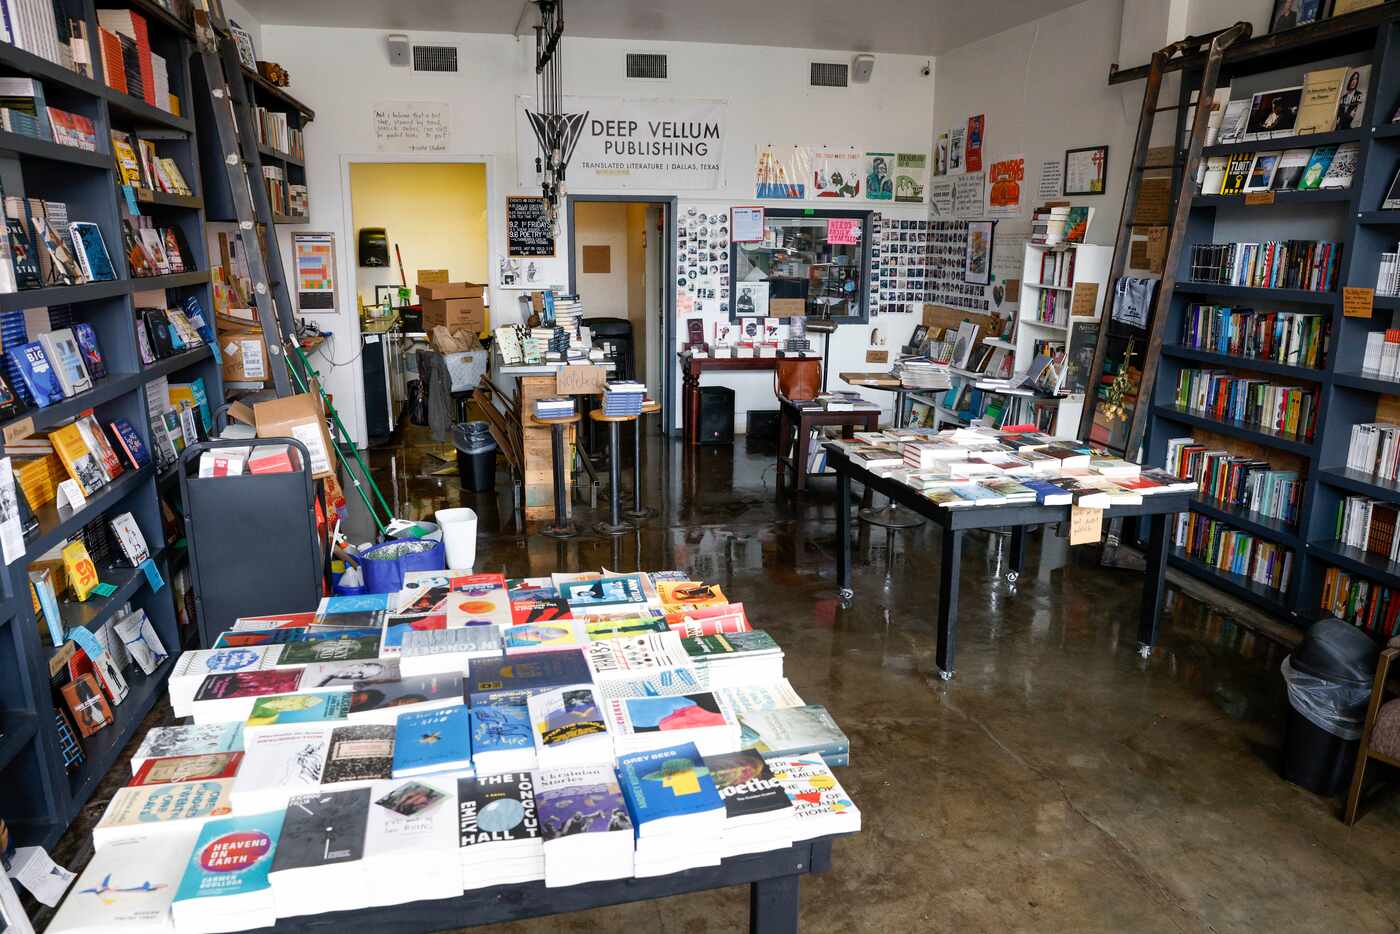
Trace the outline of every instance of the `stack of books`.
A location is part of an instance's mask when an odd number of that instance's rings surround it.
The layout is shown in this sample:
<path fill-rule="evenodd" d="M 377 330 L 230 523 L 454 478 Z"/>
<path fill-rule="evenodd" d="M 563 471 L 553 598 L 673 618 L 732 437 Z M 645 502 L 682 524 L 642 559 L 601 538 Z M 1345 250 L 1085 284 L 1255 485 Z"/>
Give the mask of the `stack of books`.
<path fill-rule="evenodd" d="M 535 783 L 530 772 L 513 772 L 458 780 L 458 821 L 462 886 L 463 890 L 543 880 L 545 874 L 543 841 L 535 797 Z"/>
<path fill-rule="evenodd" d="M 632 877 L 634 871 L 633 828 L 614 768 L 609 763 L 543 770 L 535 773 L 536 801 L 543 840 L 546 888 Z"/>
<path fill-rule="evenodd" d="M 822 758 L 816 755 L 774 757 L 767 761 L 775 778 L 794 803 L 797 830 L 796 840 L 804 840 L 830 834 L 859 832 L 861 825 L 860 812 Z"/>
<path fill-rule="evenodd" d="M 902 361 L 898 368 L 901 383 L 905 388 L 945 390 L 951 386 L 950 378 L 946 362 L 938 363 L 931 360 L 915 360 Z"/>
<path fill-rule="evenodd" d="M 582 316 L 582 303 L 576 299 L 566 299 L 556 296 L 553 300 L 553 317 L 555 325 L 570 334 L 577 334 Z"/>
<path fill-rule="evenodd" d="M 739 752 L 706 757 L 705 761 L 725 808 L 725 818 L 722 834 L 723 855 L 727 857 L 791 847 L 797 831 L 795 811 L 792 800 L 777 781 L 763 756 L 752 749 Z"/>
<path fill-rule="evenodd" d="M 740 728 L 734 713 L 712 691 L 702 691 L 688 694 L 612 698 L 605 704 L 615 752 L 620 757 L 633 753 L 660 749 L 682 742 L 693 743 L 701 754 L 715 754 L 738 750 L 740 746 Z"/>
<path fill-rule="evenodd" d="M 640 415 L 646 392 L 646 386 L 638 381 L 608 381 L 604 396 L 604 414 L 608 416 L 617 416 Z"/>
<path fill-rule="evenodd" d="M 711 688 L 726 687 L 777 680 L 782 677 L 784 654 L 782 649 L 766 632 L 760 631 L 745 632 L 688 638 L 681 640 L 703 684 Z"/>
<path fill-rule="evenodd" d="M 639 878 L 669 874 L 692 868 L 718 865 L 723 856 L 726 812 L 710 772 L 693 743 L 684 743 L 633 755 L 620 755 L 617 764 L 622 791 L 636 833 L 634 875 Z"/>
<path fill-rule="evenodd" d="M 575 403 L 573 397 L 545 397 L 536 400 L 535 407 L 535 416 L 542 419 L 554 419 L 571 417 L 575 412 Z"/>

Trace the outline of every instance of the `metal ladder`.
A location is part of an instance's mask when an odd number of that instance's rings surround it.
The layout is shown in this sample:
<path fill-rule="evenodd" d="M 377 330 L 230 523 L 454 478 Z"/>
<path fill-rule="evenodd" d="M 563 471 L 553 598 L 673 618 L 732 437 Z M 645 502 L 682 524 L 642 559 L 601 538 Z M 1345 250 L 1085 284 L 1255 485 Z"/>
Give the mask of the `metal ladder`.
<path fill-rule="evenodd" d="M 1147 321 L 1147 343 L 1143 353 L 1142 376 L 1123 451 L 1131 460 L 1142 445 L 1167 314 L 1174 290 L 1184 231 L 1188 220 L 1206 132 L 1224 54 L 1229 47 L 1251 35 L 1252 25 L 1242 21 L 1229 28 L 1200 36 L 1187 37 L 1154 53 L 1149 64 L 1134 151 L 1109 273 L 1105 308 L 1111 310 L 1118 283 L 1126 271 L 1131 249 L 1134 216 L 1145 171 L 1165 167 L 1147 164 L 1156 114 L 1191 106 L 1183 95 L 1180 104 L 1158 107 L 1163 76 L 1170 62 L 1197 55 L 1208 45 L 1190 136 L 1183 159 L 1171 164 L 1182 168 L 1180 190 L 1173 209 L 1163 270 Z M 1087 397 L 1081 416 L 1079 438 L 1089 438 L 1098 404 L 1098 393 L 1108 349 L 1112 312 L 1106 312 L 1098 334 Z M 1178 140 L 1174 129 L 1173 152 L 1177 150 Z"/>
<path fill-rule="evenodd" d="M 296 364 L 287 349 L 295 342 L 297 332 L 271 209 L 261 173 L 262 168 L 252 114 L 236 46 L 226 21 L 218 13 L 196 10 L 198 55 L 212 99 L 212 108 L 226 176 L 252 285 L 253 299 L 271 360 L 269 368 L 278 398 L 297 393 L 288 370 Z M 256 170 L 256 179 L 251 177 L 250 169 Z"/>

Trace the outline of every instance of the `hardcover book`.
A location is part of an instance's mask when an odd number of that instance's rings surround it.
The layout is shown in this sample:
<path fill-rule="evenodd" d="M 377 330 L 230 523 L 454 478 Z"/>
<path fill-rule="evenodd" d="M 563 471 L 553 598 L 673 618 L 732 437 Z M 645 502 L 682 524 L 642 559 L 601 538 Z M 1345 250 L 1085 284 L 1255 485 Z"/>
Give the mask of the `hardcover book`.
<path fill-rule="evenodd" d="M 96 333 L 90 324 L 83 322 L 73 324 L 72 330 L 88 373 L 94 380 L 106 377 L 108 372 Z"/>
<path fill-rule="evenodd" d="M 9 237 L 9 246 L 15 271 L 16 281 L 19 290 L 36 289 L 42 287 L 42 278 L 33 242 L 22 218 L 8 216 L 6 221 Z"/>
<path fill-rule="evenodd" d="M 30 397 L 37 407 L 45 407 L 63 399 L 64 395 L 59 379 L 49 361 L 41 344 L 37 341 L 32 341 L 6 351 L 8 358 L 19 372 Z"/>
<path fill-rule="evenodd" d="M 146 761 L 128 784 L 130 786 L 144 786 L 213 779 L 233 778 L 238 771 L 245 753 L 239 751 L 200 754 L 150 759 Z"/>
<path fill-rule="evenodd" d="M 392 778 L 395 727 L 375 724 L 339 726 L 333 729 L 323 777 L 323 785 L 353 781 L 358 782 L 379 780 Z"/>
<path fill-rule="evenodd" d="M 55 452 L 69 475 L 77 484 L 85 496 L 90 496 L 108 482 L 108 476 L 96 453 L 89 448 L 78 425 L 70 423 L 52 431 L 49 436 Z"/>
<path fill-rule="evenodd" d="M 109 480 L 114 479 L 124 471 L 114 447 L 107 440 L 91 410 L 78 417 L 75 423 L 85 444 L 97 457 L 103 468 L 105 474 Z"/>

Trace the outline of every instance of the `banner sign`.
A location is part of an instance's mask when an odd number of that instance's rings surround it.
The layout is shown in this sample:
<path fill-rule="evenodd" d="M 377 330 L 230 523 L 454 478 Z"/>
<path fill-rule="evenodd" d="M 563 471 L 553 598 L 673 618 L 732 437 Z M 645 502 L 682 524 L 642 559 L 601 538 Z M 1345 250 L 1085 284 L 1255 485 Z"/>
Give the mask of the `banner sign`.
<path fill-rule="evenodd" d="M 577 144 L 565 170 L 568 189 L 597 190 L 712 190 L 722 188 L 727 101 L 690 99 L 635 99 L 565 96 L 562 105 L 567 115 L 581 118 Z M 528 113 L 537 106 L 532 96 L 517 97 L 516 132 L 520 186 L 530 189 L 542 180 L 534 165 L 539 147 Z"/>

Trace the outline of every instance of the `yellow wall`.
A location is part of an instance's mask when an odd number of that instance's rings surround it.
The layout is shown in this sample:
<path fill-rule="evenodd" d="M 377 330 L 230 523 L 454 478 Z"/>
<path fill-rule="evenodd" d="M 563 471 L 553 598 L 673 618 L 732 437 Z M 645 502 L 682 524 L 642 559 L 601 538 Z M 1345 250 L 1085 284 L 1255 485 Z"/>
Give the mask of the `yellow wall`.
<path fill-rule="evenodd" d="M 488 282 L 487 191 L 485 165 L 469 163 L 352 163 L 349 168 L 355 241 L 350 245 L 357 255 L 359 228 L 385 227 L 391 248 L 389 269 L 357 267 L 357 288 L 367 304 L 374 302 L 374 286 L 400 283 L 394 245 L 398 245 L 410 289 L 415 283 L 418 269 L 448 269 L 452 281 Z"/>

